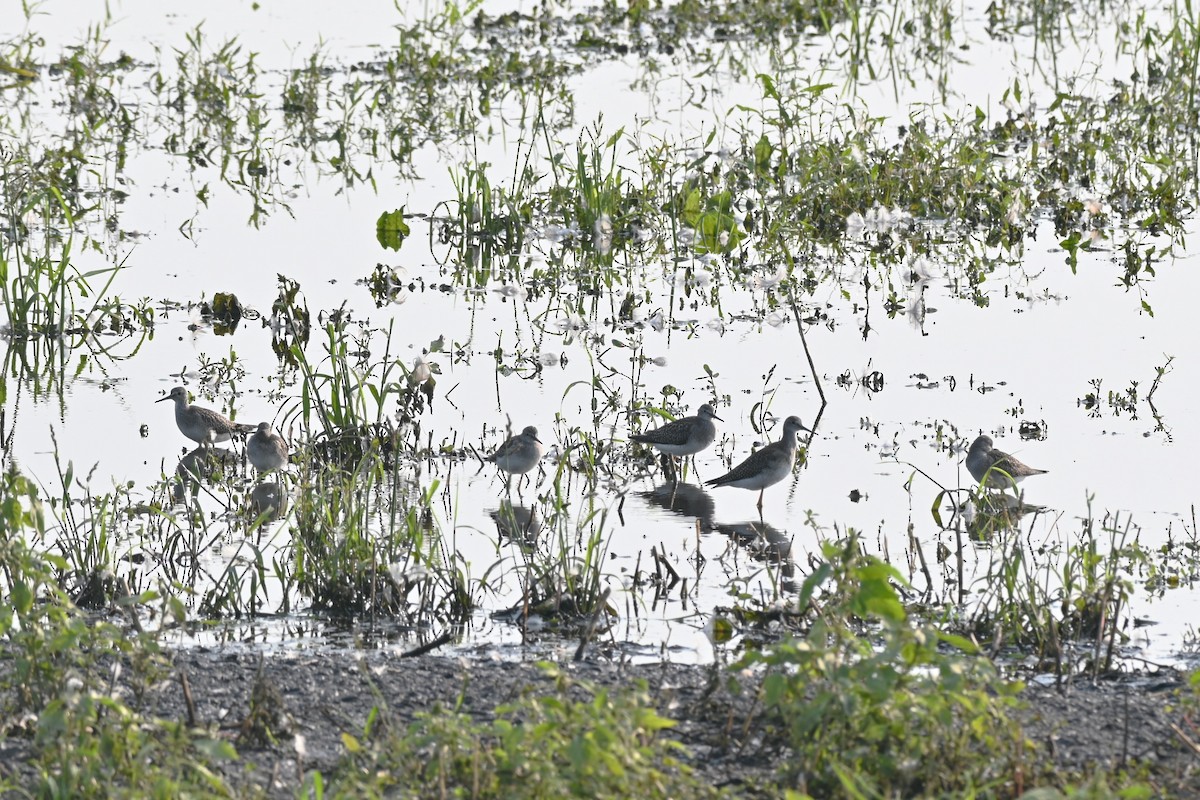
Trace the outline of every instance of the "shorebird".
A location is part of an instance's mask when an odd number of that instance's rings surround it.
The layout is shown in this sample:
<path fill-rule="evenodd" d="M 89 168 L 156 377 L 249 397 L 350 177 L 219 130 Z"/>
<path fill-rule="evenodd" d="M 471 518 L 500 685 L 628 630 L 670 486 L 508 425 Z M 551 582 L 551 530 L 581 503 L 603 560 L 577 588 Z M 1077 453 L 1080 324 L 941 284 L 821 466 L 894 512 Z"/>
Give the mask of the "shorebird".
<path fill-rule="evenodd" d="M 672 472 L 674 470 L 674 457 L 693 455 L 709 447 L 715 439 L 716 429 L 713 420 L 721 421 L 710 404 L 703 404 L 698 410 L 697 415 L 680 418 L 660 427 L 630 437 L 632 441 L 649 444 L 671 457 Z"/>
<path fill-rule="evenodd" d="M 520 433 L 509 438 L 494 452 L 486 457 L 487 461 L 494 463 L 502 470 L 510 474 L 523 474 L 534 468 L 542 457 L 544 449 L 535 426 L 528 426 Z"/>
<path fill-rule="evenodd" d="M 261 422 L 253 435 L 248 438 L 246 452 L 249 462 L 261 473 L 283 468 L 288 463 L 288 446 L 281 436 L 273 431 L 269 422 Z"/>
<path fill-rule="evenodd" d="M 757 506 L 761 514 L 764 489 L 781 481 L 791 473 L 798 445 L 796 437 L 800 431 L 809 431 L 797 416 L 789 416 L 784 423 L 783 435 L 779 441 L 773 442 L 753 453 L 726 474 L 706 482 L 710 487 L 729 486 L 760 491 Z"/>
<path fill-rule="evenodd" d="M 986 435 L 981 435 L 971 444 L 966 459 L 966 467 L 974 479 L 989 488 L 1004 489 L 1012 486 L 1027 477 L 1046 473 L 1046 470 L 1029 467 L 1014 456 L 994 448 L 992 438 Z"/>
<path fill-rule="evenodd" d="M 234 434 L 246 433 L 255 430 L 250 426 L 234 423 L 222 415 L 212 410 L 190 404 L 187 390 L 180 385 L 172 389 L 170 393 L 154 402 L 175 400 L 175 417 L 178 428 L 186 437 L 202 445 L 212 444 L 229 440 Z"/>

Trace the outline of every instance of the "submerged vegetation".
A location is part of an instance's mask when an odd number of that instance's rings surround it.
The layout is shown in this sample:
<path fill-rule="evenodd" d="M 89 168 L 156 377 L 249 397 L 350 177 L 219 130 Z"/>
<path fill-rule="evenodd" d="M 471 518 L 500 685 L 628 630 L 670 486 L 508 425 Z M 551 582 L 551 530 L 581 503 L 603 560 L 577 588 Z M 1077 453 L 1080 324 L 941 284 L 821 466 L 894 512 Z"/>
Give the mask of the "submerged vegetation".
<path fill-rule="evenodd" d="M 700 405 L 747 402 L 754 437 L 775 439 L 781 388 L 809 370 L 824 411 L 826 399 L 806 335 L 851 323 L 864 342 L 878 335 L 870 310 L 926 325 L 925 287 L 934 279 L 967 308 L 989 306 L 997 284 L 1032 303 L 1051 300 L 1020 277 L 1032 249 L 1055 248 L 1064 270 L 1102 269 L 1152 317 L 1150 278 L 1183 250 L 1197 195 L 1196 90 L 1200 35 L 1187 4 L 1146 14 L 1095 3 L 1096 32 L 1064 9 L 1003 2 L 988 7 L 988 36 L 1035 45 L 1035 68 L 1008 81 L 997 99 L 960 101 L 953 68 L 967 36 L 952 7 L 916 0 L 886 10 L 849 3 L 638 2 L 550 3 L 496 17 L 476 2 L 395 23 L 389 46 L 350 66 L 321 47 L 283 70 L 237 39 L 214 42 L 202 24 L 157 47 L 153 64 L 114 50 L 108 21 L 57 54 L 37 34 L 40 6 L 25 5 L 26 29 L 0 41 L 0 445 L 0 706 L 10 719 L 0 736 L 26 742 L 24 767 L 0 774 L 0 790 L 55 797 L 237 795 L 237 751 L 278 744 L 284 727 L 260 685 L 235 741 L 218 729 L 154 717 L 143 696 L 174 673 L 167 643 L 198 632 L 220 640 L 224 623 L 294 615 L 349 626 L 366 640 L 398 638 L 416 655 L 495 626 L 524 647 L 568 643 L 577 655 L 635 656 L 643 620 L 660 614 L 707 632 L 716 662 L 709 700 L 730 694 L 717 753 L 754 749 L 778 759 L 762 786 L 712 787 L 697 776 L 698 756 L 672 738 L 673 712 L 643 684 L 615 691 L 547 665 L 545 686 L 475 718 L 457 707 L 429 709 L 402 723 L 379 697 L 364 727 L 343 730 L 337 768 L 301 774 L 295 790 L 307 796 L 613 796 L 1017 796 L 1035 786 L 1098 797 L 1109 779 L 1130 797 L 1149 789 L 1128 774 L 1058 774 L 1021 729 L 1018 677 L 1100 678 L 1122 668 L 1134 599 L 1194 585 L 1200 558 L 1195 520 L 1153 550 L 1127 515 L 1090 511 L 1073 532 L 1022 496 L 942 486 L 927 520 L 889 521 L 877 540 L 811 512 L 801 529 L 717 521 L 710 496 L 687 482 L 634 492 L 657 473 L 649 459 L 620 447 L 626 431 Z M 239 449 L 196 448 L 145 487 L 118 475 L 109 483 L 63 459 L 52 427 L 53 481 L 37 481 L 13 452 L 20 398 L 64 406 L 76 380 L 112 387 L 164 326 L 232 337 L 258 323 L 269 331 L 269 370 L 254 376 L 244 350 L 198 357 L 179 372 L 202 400 L 231 414 L 248 385 L 261 386 L 294 455 L 283 474 L 255 475 Z M 339 262 L 335 276 L 368 292 L 380 315 L 325 301 L 282 264 L 265 312 L 220 285 L 169 301 L 127 297 L 141 240 L 127 207 L 150 196 L 144 158 L 162 193 L 193 193 L 196 204 L 177 232 L 198 247 L 214 208 L 239 207 L 254 236 L 301 213 L 305 193 L 384 193 L 437 163 L 449 192 L 372 208 L 361 230 L 333 234 L 377 242 L 391 263 Z M 486 372 L 497 400 L 533 383 L 560 401 L 542 425 L 552 453 L 527 479 L 496 477 L 482 455 L 524 424 L 521 406 L 474 429 L 437 416 L 483 392 L 463 374 Z M 694 374 L 662 373 L 654 336 L 682 343 L 731 329 L 792 335 L 748 388 L 705 354 Z M 585 118 L 576 80 L 632 57 L 652 115 Z M 1067 34 L 1107 36 L 1116 30 L 1120 75 L 1060 75 L 1054 53 Z M 888 115 L 868 105 L 866 87 L 929 82 L 940 101 Z M 685 519 L 687 532 L 650 530 L 619 538 L 633 497 Z M 467 323 L 433 332 L 405 326 L 404 308 L 443 302 Z M 1167 355 L 1147 394 L 1108 392 L 1112 414 L 1135 417 L 1141 400 L 1169 436 L 1152 398 L 1174 360 Z M 463 524 L 472 479 L 505 498 Z M 941 420 L 929 440 L 941 458 L 967 437 Z M 837 386 L 877 394 L 885 375 L 870 366 Z M 1016 401 L 1012 415 L 1029 439 L 1046 435 Z M 1080 405 L 1096 418 L 1105 407 L 1098 377 Z M 730 433 L 714 449 L 727 465 L 746 448 Z M 687 111 L 702 121 L 673 128 L 656 118 Z M 489 537 L 484 557 L 462 543 L 475 534 Z M 886 551 L 889 533 L 907 540 L 904 555 Z M 664 98 L 666 74 L 683 88 Z"/>

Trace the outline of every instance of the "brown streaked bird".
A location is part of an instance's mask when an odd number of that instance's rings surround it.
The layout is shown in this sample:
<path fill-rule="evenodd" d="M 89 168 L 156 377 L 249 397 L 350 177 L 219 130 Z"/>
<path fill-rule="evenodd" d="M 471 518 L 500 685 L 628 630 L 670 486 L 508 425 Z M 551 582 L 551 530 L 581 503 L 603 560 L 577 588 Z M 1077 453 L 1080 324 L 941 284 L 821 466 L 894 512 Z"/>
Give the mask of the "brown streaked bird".
<path fill-rule="evenodd" d="M 981 435 L 971 444 L 966 459 L 966 467 L 974 479 L 989 488 L 1004 489 L 1012 486 L 1027 477 L 1046 473 L 1047 470 L 1032 468 L 1013 456 L 994 448 L 992 438 L 986 435 Z"/>
<path fill-rule="evenodd" d="M 247 433 L 254 430 L 252 426 L 237 424 L 215 411 L 190 404 L 187 389 L 181 386 L 176 386 L 167 395 L 154 402 L 175 401 L 175 420 L 180 431 L 188 438 L 202 446 L 229 440 L 235 434 Z"/>
<path fill-rule="evenodd" d="M 274 432 L 269 422 L 261 422 L 253 435 L 248 438 L 246 451 L 249 462 L 260 472 L 267 472 L 280 469 L 288 463 L 288 445 L 278 433 Z"/>

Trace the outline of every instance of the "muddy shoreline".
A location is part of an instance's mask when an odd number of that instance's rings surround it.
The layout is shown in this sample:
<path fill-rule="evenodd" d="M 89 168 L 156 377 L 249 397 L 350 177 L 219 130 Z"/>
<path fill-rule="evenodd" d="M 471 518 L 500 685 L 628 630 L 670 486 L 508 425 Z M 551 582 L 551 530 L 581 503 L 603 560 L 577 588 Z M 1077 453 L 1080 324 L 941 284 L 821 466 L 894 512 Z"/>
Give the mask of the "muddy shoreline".
<path fill-rule="evenodd" d="M 239 796 L 262 793 L 273 798 L 296 797 L 313 769 L 329 777 L 343 754 L 343 733 L 360 738 L 372 709 L 380 708 L 375 724 L 404 725 L 421 712 L 454 706 L 478 721 L 489 720 L 498 706 L 531 692 L 551 692 L 554 683 L 536 664 L 430 655 L 404 659 L 379 653 L 352 655 L 271 654 L 263 657 L 244 651 L 199 648 L 174 653 L 172 669 L 137 698 L 127 685 L 120 692 L 128 706 L 149 716 L 190 723 L 236 745 L 240 759 L 224 766 L 224 778 Z M 1171 670 L 1164 671 L 1097 682 L 1078 680 L 1059 687 L 1027 686 L 1018 718 L 1030 743 L 1030 775 L 1060 775 L 1065 782 L 1123 770 L 1153 787 L 1158 796 L 1200 796 L 1200 753 L 1185 740 L 1198 741 L 1196 722 L 1177 703 L 1187 677 Z M 728 673 L 708 667 L 672 664 L 640 665 L 585 662 L 558 665 L 576 681 L 616 690 L 644 679 L 661 714 L 678 722 L 668 733 L 687 747 L 685 761 L 707 782 L 746 797 L 772 797 L 778 795 L 777 768 L 788 753 L 765 737 L 750 691 L 732 695 L 727 688 Z M 0 778 L 31 778 L 31 741 L 11 734 L 0 742 Z M 275 743 L 253 743 L 246 721 L 256 681 L 270 716 Z"/>

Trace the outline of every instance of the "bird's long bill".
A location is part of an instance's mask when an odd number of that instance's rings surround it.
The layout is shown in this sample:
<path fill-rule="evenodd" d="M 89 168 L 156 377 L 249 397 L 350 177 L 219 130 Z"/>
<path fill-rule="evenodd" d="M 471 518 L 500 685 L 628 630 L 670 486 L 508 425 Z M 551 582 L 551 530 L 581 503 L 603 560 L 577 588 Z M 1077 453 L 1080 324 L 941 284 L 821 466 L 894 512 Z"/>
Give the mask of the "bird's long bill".
<path fill-rule="evenodd" d="M 168 395 L 162 397 L 155 401 L 154 400 L 155 403 L 160 402 L 161 402 L 172 399 L 172 395 L 168 394 Z"/>

